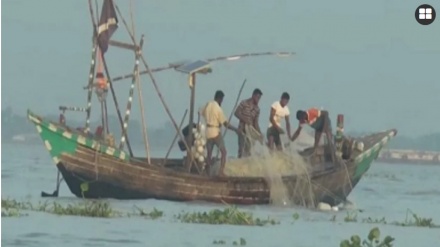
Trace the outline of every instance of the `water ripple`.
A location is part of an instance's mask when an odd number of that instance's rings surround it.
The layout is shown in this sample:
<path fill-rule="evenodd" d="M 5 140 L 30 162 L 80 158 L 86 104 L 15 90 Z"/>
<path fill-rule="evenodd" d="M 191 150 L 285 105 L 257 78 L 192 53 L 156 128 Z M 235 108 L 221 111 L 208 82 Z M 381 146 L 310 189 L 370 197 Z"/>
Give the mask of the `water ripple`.
<path fill-rule="evenodd" d="M 46 233 L 32 232 L 34 233 L 28 233 L 20 236 L 22 236 L 26 238 L 34 238 L 47 237 L 51 235 Z"/>
<path fill-rule="evenodd" d="M 86 240 L 94 242 L 111 243 L 131 244 L 137 244 L 142 243 L 142 242 L 130 239 L 112 239 L 94 238 L 88 238 L 84 240 Z"/>
<path fill-rule="evenodd" d="M 432 189 L 434 190 L 428 190 L 414 191 L 406 192 L 405 194 L 409 195 L 420 196 L 425 196 L 427 195 L 432 196 L 430 195 L 435 196 L 440 196 L 440 190 Z"/>

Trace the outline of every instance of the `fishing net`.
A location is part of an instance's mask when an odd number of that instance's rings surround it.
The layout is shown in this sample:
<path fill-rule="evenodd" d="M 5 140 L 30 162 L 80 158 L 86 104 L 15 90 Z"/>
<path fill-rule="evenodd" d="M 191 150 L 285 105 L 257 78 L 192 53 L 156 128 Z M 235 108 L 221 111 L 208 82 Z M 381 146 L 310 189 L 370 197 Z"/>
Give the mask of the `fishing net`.
<path fill-rule="evenodd" d="M 270 194 L 271 204 L 279 206 L 287 206 L 295 204 L 309 207 L 315 207 L 314 202 L 314 198 L 310 176 L 313 167 L 298 153 L 299 146 L 292 142 L 280 151 L 271 152 L 265 144 L 261 140 L 261 136 L 251 126 L 246 126 L 246 137 L 251 144 L 251 156 L 239 159 L 231 159 L 227 161 L 224 172 L 227 176 L 236 177 L 261 177 L 265 178 L 270 189 Z M 282 176 L 295 176 L 297 179 L 289 179 L 289 182 L 283 182 Z M 285 135 L 281 139 L 287 139 Z M 219 164 L 216 164 L 217 171 Z"/>

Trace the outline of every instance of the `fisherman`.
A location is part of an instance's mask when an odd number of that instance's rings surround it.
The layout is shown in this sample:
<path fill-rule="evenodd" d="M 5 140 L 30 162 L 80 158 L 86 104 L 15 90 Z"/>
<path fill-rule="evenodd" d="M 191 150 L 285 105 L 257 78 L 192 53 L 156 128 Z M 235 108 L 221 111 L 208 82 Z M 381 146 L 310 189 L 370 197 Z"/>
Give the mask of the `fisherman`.
<path fill-rule="evenodd" d="M 239 120 L 238 128 L 244 135 L 238 135 L 238 158 L 249 156 L 252 143 L 246 136 L 246 125 L 253 127 L 256 131 L 261 137 L 261 131 L 259 125 L 259 121 L 260 109 L 258 104 L 262 95 L 262 91 L 256 87 L 253 92 L 251 97 L 242 101 L 237 108 L 234 114 Z"/>
<path fill-rule="evenodd" d="M 267 133 L 268 145 L 271 150 L 275 149 L 274 148 L 274 143 L 278 150 L 282 150 L 282 145 L 280 135 L 285 133 L 281 126 L 281 118 L 285 118 L 287 134 L 290 138 L 290 121 L 289 117 L 290 113 L 289 109 L 287 105 L 290 99 L 290 95 L 286 92 L 283 92 L 279 101 L 274 102 L 271 106 L 269 128 L 268 126 Z"/>
<path fill-rule="evenodd" d="M 332 140 L 331 135 L 332 137 L 331 130 L 331 125 L 329 117 L 328 112 L 323 110 L 319 110 L 318 108 L 311 108 L 306 111 L 298 110 L 296 114 L 296 117 L 299 122 L 298 128 L 297 129 L 291 138 L 291 141 L 295 141 L 299 135 L 303 127 L 307 124 L 315 130 L 315 139 L 313 151 L 314 152 L 318 146 L 320 141 L 321 136 L 323 132 L 327 135 L 328 140 L 330 141 Z"/>
<path fill-rule="evenodd" d="M 221 134 L 221 127 L 222 125 L 229 129 L 234 131 L 239 135 L 239 130 L 228 123 L 226 118 L 221 107 L 222 102 L 224 98 L 224 94 L 220 89 L 215 92 L 214 100 L 208 102 L 201 110 L 201 114 L 204 118 L 206 122 L 206 137 L 207 141 L 206 145 L 207 151 L 207 156 L 206 165 L 207 173 L 210 174 L 210 170 L 212 161 L 212 151 L 215 144 L 219 149 L 221 154 L 221 163 L 219 172 L 219 176 L 224 176 L 224 169 L 226 161 L 226 157 L 227 153 L 222 135 Z"/>
<path fill-rule="evenodd" d="M 192 134 L 193 139 L 192 145 L 194 144 L 195 140 L 196 139 L 194 133 L 191 131 L 195 128 L 197 128 L 197 124 L 195 123 L 193 123 L 193 129 L 192 127 L 191 129 L 189 124 L 184 128 L 181 130 L 182 134 L 185 139 L 185 140 L 180 139 L 178 142 L 179 149 L 183 152 L 186 151 L 185 141 L 186 142 L 187 144 L 188 142 L 190 134 Z"/>
<path fill-rule="evenodd" d="M 96 83 L 94 83 L 95 87 L 95 91 L 98 97 L 98 100 L 101 102 L 105 101 L 108 91 L 108 82 L 103 73 L 103 64 L 101 52 L 99 49 L 97 54 L 98 58 L 98 66 L 96 76 Z"/>

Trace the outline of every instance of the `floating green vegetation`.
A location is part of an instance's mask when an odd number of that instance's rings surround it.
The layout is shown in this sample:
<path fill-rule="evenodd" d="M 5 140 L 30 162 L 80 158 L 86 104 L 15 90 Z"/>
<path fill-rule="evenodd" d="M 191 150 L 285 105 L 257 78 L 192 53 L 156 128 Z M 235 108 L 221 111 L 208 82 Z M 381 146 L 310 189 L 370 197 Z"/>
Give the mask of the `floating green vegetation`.
<path fill-rule="evenodd" d="M 374 224 L 382 224 L 387 225 L 385 224 L 400 226 L 424 227 L 435 228 L 440 228 L 440 226 L 434 223 L 432 218 L 424 218 L 419 216 L 408 209 L 405 220 L 402 222 L 395 221 L 393 222 L 388 222 L 385 217 L 379 218 L 372 218 L 370 217 L 362 219 L 361 223 Z M 352 211 L 353 212 L 348 212 L 344 219 L 344 222 L 358 222 L 357 217 L 357 213 Z M 328 221 L 337 222 L 337 216 L 335 213 Z"/>
<path fill-rule="evenodd" d="M 368 235 L 367 239 L 362 241 L 359 235 L 352 235 L 350 239 L 343 240 L 340 244 L 340 247 L 392 247 L 392 243 L 395 239 L 394 238 L 390 236 L 386 236 L 383 240 L 380 240 L 380 236 L 381 234 L 379 228 L 376 227 L 371 229 Z"/>
<path fill-rule="evenodd" d="M 385 218 L 385 217 L 380 218 L 382 219 L 374 219 L 370 217 L 364 219 L 362 219 L 362 223 L 377 224 L 387 224 L 387 222 Z"/>
<path fill-rule="evenodd" d="M 240 238 L 239 241 L 233 241 L 232 245 L 233 244 L 235 246 L 245 246 L 247 244 L 245 239 L 244 238 Z M 214 240 L 213 243 L 215 245 L 225 245 L 226 243 L 226 241 L 222 240 Z"/>
<path fill-rule="evenodd" d="M 294 213 L 292 216 L 295 221 L 299 219 L 300 217 L 301 216 L 297 213 Z"/>
<path fill-rule="evenodd" d="M 145 212 L 145 210 L 140 208 L 136 206 L 135 207 L 136 211 L 137 210 L 138 215 L 152 219 L 156 219 L 161 217 L 165 215 L 164 214 L 163 211 L 161 211 L 155 208 L 153 208 L 153 211 L 149 212 Z"/>
<path fill-rule="evenodd" d="M 347 212 L 347 214 L 345 218 L 344 219 L 345 222 L 357 222 L 357 212 L 353 211 L 354 212 Z"/>
<path fill-rule="evenodd" d="M 236 241 L 233 242 L 234 247 L 235 246 L 239 245 L 242 246 L 246 245 L 246 240 L 244 238 L 240 238 L 240 240 L 238 242 Z"/>
<path fill-rule="evenodd" d="M 419 216 L 410 210 L 408 208 L 406 215 L 405 221 L 403 222 L 393 222 L 394 225 L 405 226 L 425 227 L 434 228 L 439 228 L 440 226 L 440 225 L 437 225 L 434 223 L 432 218 L 424 218 Z"/>
<path fill-rule="evenodd" d="M 18 217 L 27 216 L 27 214 L 25 214 L 21 213 L 19 209 L 10 208 L 6 209 L 3 209 L 2 207 L 1 216 L 2 217 Z"/>
<path fill-rule="evenodd" d="M 226 244 L 226 241 L 222 240 L 214 240 L 213 243 L 215 245 L 222 245 Z"/>
<path fill-rule="evenodd" d="M 2 209 L 7 209 L 26 210 L 43 212 L 55 214 L 60 215 L 72 215 L 77 216 L 96 217 L 100 217 L 107 218 L 112 217 L 119 216 L 121 213 L 111 208 L 110 204 L 108 202 L 94 201 L 88 201 L 65 205 L 55 202 L 48 202 L 38 203 L 38 205 L 33 205 L 29 202 L 19 202 L 15 200 L 6 199 L 2 199 Z"/>
<path fill-rule="evenodd" d="M 160 211 L 154 208 L 152 212 L 147 213 L 143 209 L 137 208 L 139 212 L 131 213 L 126 213 L 113 209 L 108 202 L 100 201 L 96 201 L 88 200 L 76 203 L 64 205 L 56 202 L 40 202 L 36 205 L 34 205 L 29 202 L 20 202 L 15 200 L 7 199 L 2 199 L 2 216 L 4 211 L 9 210 L 22 210 L 35 211 L 49 213 L 59 215 L 81 216 L 86 217 L 97 217 L 104 218 L 121 217 L 125 215 L 130 216 L 146 216 L 152 219 L 156 219 L 163 216 L 163 212 Z"/>
<path fill-rule="evenodd" d="M 1 204 L 1 208 L 6 210 L 13 209 L 27 209 L 32 208 L 32 204 L 28 203 L 30 202 L 25 203 L 16 201 L 17 200 L 7 199 L 3 199 L 2 197 Z"/>
<path fill-rule="evenodd" d="M 111 208 L 110 204 L 107 202 L 85 201 L 87 202 L 83 202 L 71 205 L 71 204 L 65 206 L 55 202 L 54 201 L 52 207 L 49 207 L 49 210 L 44 211 L 52 213 L 59 215 L 66 215 L 77 216 L 94 217 L 109 218 L 114 217 L 121 216 L 121 212 L 119 212 Z"/>
<path fill-rule="evenodd" d="M 223 210 L 215 209 L 208 212 L 180 213 L 174 217 L 184 223 L 190 223 L 213 224 L 219 224 L 242 225 L 251 225 L 262 226 L 270 224 L 271 225 L 279 224 L 279 222 L 272 219 L 266 219 L 254 218 L 251 213 L 243 212 L 239 211 L 234 205 Z"/>

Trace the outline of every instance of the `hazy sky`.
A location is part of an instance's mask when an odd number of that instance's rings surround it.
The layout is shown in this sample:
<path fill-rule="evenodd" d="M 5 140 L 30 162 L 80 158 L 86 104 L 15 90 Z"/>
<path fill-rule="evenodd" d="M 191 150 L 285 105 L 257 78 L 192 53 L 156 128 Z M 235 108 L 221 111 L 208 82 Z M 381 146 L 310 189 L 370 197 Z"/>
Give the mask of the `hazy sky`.
<path fill-rule="evenodd" d="M 247 84 L 241 98 L 249 96 L 256 86 L 264 92 L 260 107 L 262 111 L 260 126 L 267 128 L 270 104 L 279 98 L 283 91 L 288 91 L 292 97 L 289 106 L 292 113 L 301 108 L 320 106 L 329 110 L 334 121 L 336 114 L 343 113 L 346 117 L 346 130 L 369 131 L 397 128 L 401 134 L 413 136 L 440 131 L 440 1 L 427 2 L 437 8 L 437 20 L 429 26 L 419 25 L 414 18 L 415 8 L 426 2 L 409 0 L 334 1 L 254 0 L 220 0 L 155 1 L 139 0 L 134 2 L 137 38 L 142 33 L 146 35 L 144 53 L 151 67 L 161 66 L 173 61 L 204 58 L 248 52 L 287 50 L 297 52 L 296 56 L 286 59 L 264 57 L 228 62 L 213 63 L 213 74 L 198 77 L 196 104 L 201 105 L 212 98 L 215 90 L 222 89 L 226 94 L 224 110 L 229 115 L 242 82 L 247 77 Z M 58 1 L 52 0 L 3 0 L 2 5 L 2 108 L 11 105 L 15 111 L 24 114 L 28 107 L 39 114 L 56 113 L 59 105 L 86 106 L 86 92 L 82 88 L 87 82 L 91 53 L 91 27 L 87 1 L 69 0 Z M 178 123 L 189 102 L 189 92 L 186 76 L 173 71 L 155 73 L 161 91 Z M 151 127 L 157 127 L 169 120 L 147 76 L 142 78 L 147 121 Z M 133 54 L 110 47 L 107 58 L 113 76 L 132 72 Z M 120 107 L 125 109 L 130 80 L 116 84 Z M 121 22 L 114 39 L 130 41 Z M 128 20 L 128 1 L 117 1 Z M 135 118 L 140 119 L 137 97 L 134 107 Z M 82 113 L 71 113 L 68 117 L 85 118 Z M 110 112 L 114 113 L 113 101 L 109 101 Z M 97 117 L 97 106 L 93 113 Z"/>

